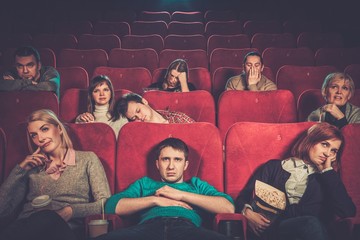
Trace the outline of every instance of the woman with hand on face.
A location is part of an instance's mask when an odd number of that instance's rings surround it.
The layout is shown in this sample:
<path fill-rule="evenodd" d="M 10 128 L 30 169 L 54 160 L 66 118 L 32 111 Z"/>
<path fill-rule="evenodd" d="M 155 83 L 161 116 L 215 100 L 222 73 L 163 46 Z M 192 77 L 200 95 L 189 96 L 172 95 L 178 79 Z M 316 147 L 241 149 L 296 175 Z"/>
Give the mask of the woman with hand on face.
<path fill-rule="evenodd" d="M 355 90 L 355 86 L 353 80 L 349 75 L 338 72 L 327 75 L 322 86 L 322 94 L 326 101 L 325 105 L 312 112 L 308 117 L 307 121 L 327 122 L 341 128 L 346 125 L 350 123 L 360 123 L 360 108 L 348 102 L 354 94 Z"/>
<path fill-rule="evenodd" d="M 169 66 L 166 73 L 165 78 L 158 82 L 151 84 L 148 88 L 158 89 L 160 90 L 172 92 L 187 92 L 191 91 L 196 90 L 195 86 L 192 83 L 188 82 L 188 66 L 185 60 L 181 59 L 175 59 Z"/>
<path fill-rule="evenodd" d="M 0 188 L 0 218 L 13 216 L 20 207 L 21 211 L 16 220 L 0 231 L 0 239 L 75 239 L 74 232 L 70 229 L 77 229 L 83 233 L 83 218 L 89 215 L 101 213 L 102 203 L 110 197 L 110 190 L 104 169 L 99 159 L 93 152 L 77 151 L 73 149 L 72 143 L 64 126 L 53 112 L 46 109 L 34 111 L 27 119 L 28 145 L 30 152 L 12 171 Z M 49 210 L 36 211 L 31 204 L 32 200 L 41 195 L 48 195 L 52 200 Z"/>
<path fill-rule="evenodd" d="M 287 240 L 328 240 L 328 235 L 325 225 L 331 221 L 335 215 L 342 218 L 351 217 L 355 216 L 356 212 L 356 208 L 346 190 L 344 185 L 335 169 L 340 168 L 340 163 L 339 154 L 344 140 L 341 131 L 336 127 L 327 123 L 318 123 L 309 128 L 298 140 L 293 147 L 291 152 L 292 157 L 282 160 L 270 160 L 263 165 L 255 172 L 237 198 L 236 203 L 237 211 L 242 213 L 246 217 L 249 228 L 248 239 Z M 285 193 L 286 203 L 285 209 L 271 224 L 269 218 L 255 211 L 257 204 L 254 200 L 253 194 L 256 180 L 266 183 Z"/>
<path fill-rule="evenodd" d="M 91 81 L 88 91 L 88 112 L 83 113 L 78 116 L 75 121 L 77 123 L 103 122 L 111 126 L 115 133 L 117 138 L 119 131 L 123 125 L 129 121 L 124 117 L 120 117 L 117 119 L 114 118 L 114 111 L 115 99 L 113 86 L 109 78 L 105 75 L 101 75 L 93 78 Z"/>

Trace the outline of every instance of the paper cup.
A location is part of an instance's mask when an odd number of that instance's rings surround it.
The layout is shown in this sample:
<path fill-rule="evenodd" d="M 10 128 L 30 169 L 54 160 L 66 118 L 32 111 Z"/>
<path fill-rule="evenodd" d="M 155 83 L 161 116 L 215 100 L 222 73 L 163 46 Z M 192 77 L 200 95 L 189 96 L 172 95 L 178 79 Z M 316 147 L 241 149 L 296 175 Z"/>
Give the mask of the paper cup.
<path fill-rule="evenodd" d="M 43 210 L 47 209 L 51 209 L 51 204 L 52 200 L 50 196 L 48 195 L 42 195 L 37 197 L 32 200 L 31 204 L 35 211 Z"/>
<path fill-rule="evenodd" d="M 108 231 L 108 224 L 109 224 L 107 220 L 99 219 L 95 220 L 91 220 L 88 224 L 89 228 L 89 236 L 92 238 L 94 238 L 103 234 L 106 234 Z"/>

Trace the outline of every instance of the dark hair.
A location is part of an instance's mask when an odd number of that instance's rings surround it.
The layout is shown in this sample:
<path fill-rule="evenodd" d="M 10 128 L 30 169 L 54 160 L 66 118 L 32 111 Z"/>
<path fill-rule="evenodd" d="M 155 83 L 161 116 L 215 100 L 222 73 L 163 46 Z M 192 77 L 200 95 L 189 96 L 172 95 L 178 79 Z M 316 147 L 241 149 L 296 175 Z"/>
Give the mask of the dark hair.
<path fill-rule="evenodd" d="M 170 147 L 176 150 L 183 152 L 185 157 L 185 160 L 188 160 L 188 155 L 189 151 L 187 145 L 181 139 L 175 138 L 169 138 L 165 139 L 158 144 L 156 148 L 156 156 L 158 159 L 163 148 Z"/>
<path fill-rule="evenodd" d="M 323 123 L 318 123 L 310 127 L 299 139 L 292 148 L 291 152 L 294 157 L 310 162 L 309 152 L 312 147 L 317 144 L 323 141 L 333 139 L 337 139 L 344 143 L 344 138 L 341 132 L 337 127 L 326 122 L 321 122 Z M 340 162 L 339 156 L 341 155 L 341 151 L 343 144 L 342 144 L 336 156 L 338 166 Z"/>
<path fill-rule="evenodd" d="M 16 49 L 14 53 L 14 62 L 16 57 L 16 56 L 21 57 L 25 57 L 33 55 L 35 58 L 37 63 L 41 62 L 40 61 L 40 55 L 39 53 L 34 47 L 30 46 L 24 46 Z"/>
<path fill-rule="evenodd" d="M 168 77 L 171 72 L 171 70 L 175 70 L 174 69 L 181 73 L 184 72 L 186 73 L 186 79 L 188 79 L 188 67 L 187 62 L 183 59 L 177 59 L 170 63 L 170 65 L 168 67 L 167 71 L 163 80 L 162 79 L 162 83 L 167 82 Z"/>
<path fill-rule="evenodd" d="M 120 115 L 125 116 L 127 111 L 128 111 L 128 105 L 130 101 L 143 104 L 143 97 L 135 93 L 126 93 L 128 94 L 124 94 L 116 103 L 115 111 L 114 112 L 114 119 L 116 120 L 120 118 Z"/>
<path fill-rule="evenodd" d="M 88 112 L 93 113 L 95 110 L 95 101 L 92 95 L 93 92 L 96 87 L 104 83 L 109 87 L 111 92 L 111 96 L 109 102 L 109 107 L 108 112 L 113 120 L 114 116 L 114 106 L 115 102 L 114 89 L 111 81 L 108 76 L 104 75 L 100 75 L 95 77 L 91 80 L 90 85 L 88 89 Z"/>
<path fill-rule="evenodd" d="M 253 51 L 248 53 L 244 56 L 243 63 L 244 64 L 246 64 L 247 58 L 250 56 L 258 56 L 260 59 L 261 64 L 263 65 L 263 59 L 260 53 Z"/>

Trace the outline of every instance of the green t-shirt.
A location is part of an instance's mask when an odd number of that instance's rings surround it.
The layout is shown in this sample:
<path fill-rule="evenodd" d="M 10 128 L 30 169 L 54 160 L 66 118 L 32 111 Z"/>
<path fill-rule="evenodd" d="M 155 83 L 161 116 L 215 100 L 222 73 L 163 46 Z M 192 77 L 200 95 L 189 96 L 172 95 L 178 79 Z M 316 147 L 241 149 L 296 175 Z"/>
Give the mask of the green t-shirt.
<path fill-rule="evenodd" d="M 166 185 L 179 190 L 209 196 L 221 196 L 233 203 L 232 198 L 228 195 L 217 190 L 212 186 L 196 177 L 191 178 L 188 182 L 176 183 L 159 182 L 147 177 L 143 177 L 132 184 L 125 190 L 110 197 L 106 203 L 105 208 L 105 212 L 114 214 L 116 206 L 119 200 L 123 198 L 138 198 L 152 196 L 155 194 L 156 190 Z M 177 206 L 173 206 L 163 207 L 157 206 L 141 211 L 140 214 L 140 223 L 156 217 L 182 217 L 191 220 L 196 226 L 200 226 L 202 221 L 200 216 L 206 211 L 196 206 L 192 206 L 192 210 Z"/>

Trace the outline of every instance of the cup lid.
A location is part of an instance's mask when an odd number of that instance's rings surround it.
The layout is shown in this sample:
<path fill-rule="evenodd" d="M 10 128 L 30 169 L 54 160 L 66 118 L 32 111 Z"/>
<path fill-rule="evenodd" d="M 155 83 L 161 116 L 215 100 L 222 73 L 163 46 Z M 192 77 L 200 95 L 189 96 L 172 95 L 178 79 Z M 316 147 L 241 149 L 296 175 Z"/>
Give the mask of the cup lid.
<path fill-rule="evenodd" d="M 42 195 L 40 196 L 39 196 L 33 199 L 31 205 L 35 208 L 39 208 L 47 206 L 51 201 L 52 200 L 50 196 L 48 195 Z"/>
<path fill-rule="evenodd" d="M 92 225 L 103 225 L 108 224 L 108 221 L 104 219 L 95 219 L 97 220 L 92 220 L 87 224 Z"/>

